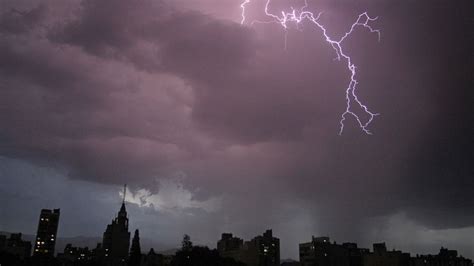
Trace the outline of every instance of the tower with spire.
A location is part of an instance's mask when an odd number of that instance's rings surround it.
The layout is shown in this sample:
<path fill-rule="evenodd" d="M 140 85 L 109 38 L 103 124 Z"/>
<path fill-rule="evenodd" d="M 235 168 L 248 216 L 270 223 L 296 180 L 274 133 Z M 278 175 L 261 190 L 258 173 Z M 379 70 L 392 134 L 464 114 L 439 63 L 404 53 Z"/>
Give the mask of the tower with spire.
<path fill-rule="evenodd" d="M 107 225 L 106 231 L 104 232 L 103 237 L 104 260 L 107 265 L 112 265 L 116 266 L 122 265 L 126 265 L 127 260 L 129 251 L 130 243 L 129 221 L 127 215 L 125 203 L 126 195 L 126 185 L 124 185 L 123 199 L 121 207 L 116 218 L 112 220 L 111 224 Z"/>

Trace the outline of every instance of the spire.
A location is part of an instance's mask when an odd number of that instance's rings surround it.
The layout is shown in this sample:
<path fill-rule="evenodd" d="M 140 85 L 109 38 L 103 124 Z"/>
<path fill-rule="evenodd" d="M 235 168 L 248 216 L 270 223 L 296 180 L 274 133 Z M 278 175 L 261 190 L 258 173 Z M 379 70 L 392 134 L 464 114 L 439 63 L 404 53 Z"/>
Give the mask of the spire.
<path fill-rule="evenodd" d="M 124 184 L 123 199 L 122 205 L 123 204 L 124 205 L 125 204 L 126 194 L 126 186 L 128 185 Z"/>
<path fill-rule="evenodd" d="M 125 204 L 126 194 L 126 183 L 124 186 L 123 197 L 123 199 L 121 207 L 119 212 L 119 216 L 123 216 L 125 217 L 127 216 Z"/>

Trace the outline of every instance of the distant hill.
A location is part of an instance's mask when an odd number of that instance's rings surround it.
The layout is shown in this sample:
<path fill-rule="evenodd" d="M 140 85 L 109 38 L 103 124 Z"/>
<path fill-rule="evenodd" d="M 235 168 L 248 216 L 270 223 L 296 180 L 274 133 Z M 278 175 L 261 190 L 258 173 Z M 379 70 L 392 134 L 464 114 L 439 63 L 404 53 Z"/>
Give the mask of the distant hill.
<path fill-rule="evenodd" d="M 57 240 L 55 249 L 56 249 L 55 253 L 62 253 L 66 245 L 70 243 L 74 246 L 81 247 L 88 247 L 91 249 L 96 248 L 97 244 L 102 242 L 102 237 L 92 237 L 79 236 L 75 237 L 58 237 Z M 177 249 L 171 246 L 157 243 L 150 239 L 145 238 L 141 238 L 140 241 L 143 253 L 147 253 L 152 247 L 155 251 L 155 252 L 167 255 L 171 255 L 175 253 Z M 31 242 L 34 246 L 35 235 L 22 234 L 22 239 Z M 0 235 L 5 235 L 10 236 L 11 232 L 0 231 Z"/>

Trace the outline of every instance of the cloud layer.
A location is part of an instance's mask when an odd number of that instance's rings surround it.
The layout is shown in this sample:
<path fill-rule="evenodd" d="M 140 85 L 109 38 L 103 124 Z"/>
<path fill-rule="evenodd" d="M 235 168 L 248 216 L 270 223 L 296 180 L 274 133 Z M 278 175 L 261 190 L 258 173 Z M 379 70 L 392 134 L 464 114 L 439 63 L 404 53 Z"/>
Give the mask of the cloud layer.
<path fill-rule="evenodd" d="M 144 208 L 194 208 L 215 212 L 202 222 L 251 235 L 268 226 L 278 228 L 283 232 L 301 225 L 305 232 L 295 231 L 293 235 L 329 234 L 342 240 L 365 240 L 376 225 L 373 220 L 400 214 L 422 227 L 437 231 L 474 226 L 474 190 L 472 160 L 472 101 L 473 39 L 466 34 L 472 26 L 469 14 L 469 0 L 451 6 L 443 1 L 411 1 L 400 3 L 366 1 L 350 4 L 345 1 L 310 2 L 311 6 L 327 10 L 322 19 L 333 35 L 341 34 L 359 13 L 365 9 L 380 16 L 377 26 L 383 30 L 382 41 L 360 29 L 345 44 L 358 66 L 360 97 L 381 115 L 372 128 L 375 136 L 365 136 L 350 120 L 342 137 L 338 136 L 339 117 L 345 106 L 344 91 L 349 77 L 343 63 L 334 61 L 334 50 L 322 41 L 320 33 L 306 24 L 303 31 L 288 31 L 288 48 L 284 49 L 282 29 L 275 25 L 240 26 L 238 5 L 218 5 L 215 1 L 205 0 L 188 5 L 184 2 L 111 0 L 97 1 L 3 1 L 0 22 L 0 155 L 57 170 L 73 179 L 108 185 L 128 183 L 135 194 L 131 201 Z M 184 173 L 183 187 L 171 185 L 177 173 Z M 259 18 L 259 3 L 252 4 L 250 15 Z M 165 198 L 173 191 L 180 195 L 179 199 Z M 292 239 L 291 246 L 303 239 Z"/>

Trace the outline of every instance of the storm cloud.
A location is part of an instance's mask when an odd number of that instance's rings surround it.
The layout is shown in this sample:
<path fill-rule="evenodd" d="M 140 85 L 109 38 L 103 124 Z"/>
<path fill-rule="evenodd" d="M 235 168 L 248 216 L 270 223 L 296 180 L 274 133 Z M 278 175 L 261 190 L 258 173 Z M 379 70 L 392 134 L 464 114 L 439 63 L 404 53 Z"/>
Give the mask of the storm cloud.
<path fill-rule="evenodd" d="M 149 224 L 137 210 L 137 226 L 146 230 L 200 230 L 198 239 L 212 244 L 222 229 L 249 237 L 271 226 L 282 236 L 284 256 L 296 256 L 297 243 L 310 239 L 311 235 L 329 235 L 339 241 L 359 241 L 392 240 L 400 247 L 405 241 L 394 236 L 390 229 L 401 231 L 439 230 L 445 237 L 429 243 L 431 248 L 463 230 L 474 231 L 473 112 L 473 24 L 470 1 L 357 1 L 308 1 L 314 11 L 324 10 L 321 20 L 335 36 L 341 35 L 360 13 L 366 10 L 379 17 L 374 26 L 382 30 L 382 39 L 362 29 L 344 43 L 358 68 L 359 96 L 378 114 L 371 130 L 375 135 L 367 136 L 349 118 L 343 135 L 339 136 L 339 118 L 345 107 L 344 91 L 349 78 L 344 62 L 335 61 L 334 50 L 323 41 L 320 32 L 305 24 L 302 31 L 290 28 L 286 50 L 282 28 L 272 24 L 240 25 L 239 1 L 188 1 L 127 0 L 39 1 L 2 1 L 0 20 L 0 153 L 6 189 L 23 191 L 9 197 L 23 197 L 28 177 L 18 184 L 5 176 L 24 166 L 58 172 L 64 178 L 58 181 L 45 178 L 46 182 L 83 182 L 81 186 L 114 186 L 126 183 L 131 187 L 130 205 L 161 217 L 168 215 L 174 222 L 190 213 L 196 216 L 195 224 L 178 223 Z M 450 241 L 469 256 L 469 240 Z M 422 251 L 424 244 L 413 239 L 406 247 L 413 252 Z M 251 16 L 258 20 L 261 2 L 256 1 L 249 7 Z M 21 208 L 20 201 L 10 199 L 8 209 Z M 165 198 L 171 191 L 182 198 L 183 202 Z M 80 228 L 69 226 L 68 234 L 81 234 Z M 12 223 L 6 222 L 3 229 L 10 230 Z"/>

